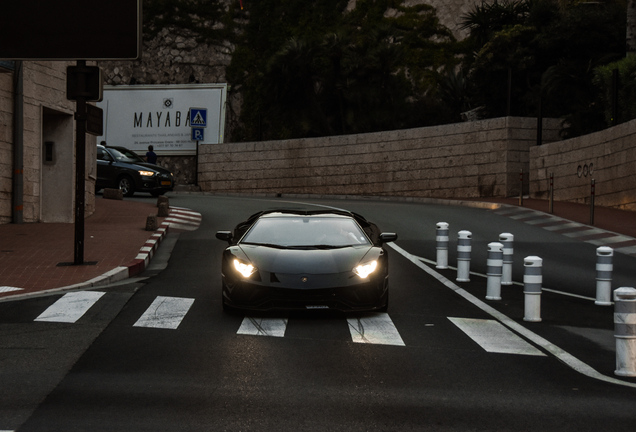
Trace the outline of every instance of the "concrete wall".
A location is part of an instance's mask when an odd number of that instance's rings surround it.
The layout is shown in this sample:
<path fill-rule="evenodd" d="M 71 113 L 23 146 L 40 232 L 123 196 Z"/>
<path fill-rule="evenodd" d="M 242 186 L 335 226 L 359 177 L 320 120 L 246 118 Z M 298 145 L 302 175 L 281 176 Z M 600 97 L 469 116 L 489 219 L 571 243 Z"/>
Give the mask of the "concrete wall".
<path fill-rule="evenodd" d="M 59 149 L 75 148 L 75 142 L 74 128 L 75 124 L 74 120 L 61 122 L 52 121 L 47 125 L 45 119 L 57 116 L 72 118 L 76 103 L 66 100 L 66 67 L 75 63 L 56 61 L 23 62 L 24 101 L 23 182 L 23 222 L 51 221 L 62 222 L 73 222 L 73 208 L 53 209 L 48 208 L 43 211 L 42 204 L 52 203 L 55 207 L 60 201 L 50 197 L 43 197 L 43 181 L 47 181 L 47 194 L 51 194 L 68 196 L 69 190 L 74 194 L 74 175 L 57 176 L 61 183 L 51 184 L 48 176 L 43 177 L 43 142 L 53 137 L 64 137 L 64 142 L 59 142 Z M 10 223 L 12 218 L 13 142 L 13 106 L 14 102 L 13 73 L 9 72 L 0 74 L 0 223 Z M 86 145 L 87 180 L 86 185 L 86 216 L 93 214 L 95 205 L 94 190 L 95 168 L 95 138 L 87 134 Z M 48 165 L 47 170 L 69 171 L 74 172 L 74 149 L 70 155 L 72 162 L 65 160 L 56 168 Z M 69 155 L 67 151 L 59 154 L 68 159 Z M 43 213 L 47 216 L 45 221 L 42 217 Z M 61 132 L 58 128 L 66 129 Z"/>
<path fill-rule="evenodd" d="M 528 171 L 530 147 L 536 144 L 536 119 L 510 117 L 474 122 L 378 133 L 280 141 L 204 145 L 200 146 L 199 181 L 202 190 L 223 193 L 257 193 L 362 195 L 451 198 L 512 196 L 519 194 L 519 170 Z M 558 120 L 545 120 L 543 138 L 548 141 L 558 139 Z"/>
<path fill-rule="evenodd" d="M 600 132 L 559 142 L 531 148 L 530 155 L 531 160 L 530 167 L 531 176 L 530 188 L 531 196 L 539 198 L 548 198 L 549 180 L 550 173 L 554 173 L 554 200 L 559 201 L 569 201 L 583 203 L 589 203 L 591 195 L 591 180 L 595 179 L 595 205 L 625 209 L 636 211 L 636 119 Z"/>

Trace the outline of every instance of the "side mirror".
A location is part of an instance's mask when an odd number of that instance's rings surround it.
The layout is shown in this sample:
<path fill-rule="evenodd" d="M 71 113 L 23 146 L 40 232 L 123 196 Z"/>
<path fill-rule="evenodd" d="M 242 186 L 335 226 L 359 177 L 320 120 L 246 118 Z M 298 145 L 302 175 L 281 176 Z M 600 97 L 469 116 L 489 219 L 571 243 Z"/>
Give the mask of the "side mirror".
<path fill-rule="evenodd" d="M 393 242 L 397 240 L 398 236 L 396 233 L 381 233 L 380 235 L 380 239 L 382 243 Z"/>
<path fill-rule="evenodd" d="M 220 240 L 226 241 L 229 243 L 231 242 L 232 238 L 232 231 L 218 231 L 216 234 L 216 238 Z"/>

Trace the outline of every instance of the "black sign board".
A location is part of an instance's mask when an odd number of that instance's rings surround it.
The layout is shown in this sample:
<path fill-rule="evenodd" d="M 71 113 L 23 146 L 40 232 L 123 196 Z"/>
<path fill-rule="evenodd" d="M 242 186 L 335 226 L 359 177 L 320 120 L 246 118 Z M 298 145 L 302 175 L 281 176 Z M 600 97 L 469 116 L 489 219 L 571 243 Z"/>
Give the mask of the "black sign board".
<path fill-rule="evenodd" d="M 87 113 L 86 128 L 86 132 L 92 135 L 99 136 L 103 135 L 103 110 L 100 108 L 93 105 L 88 104 L 86 105 Z"/>
<path fill-rule="evenodd" d="M 83 97 L 87 101 L 101 101 L 103 97 L 103 82 L 101 68 L 97 66 L 67 66 L 67 100 L 77 101 L 79 97 Z"/>
<path fill-rule="evenodd" d="M 0 4 L 0 59 L 27 60 L 134 60 L 141 58 L 142 13 L 141 0 L 2 0 Z"/>

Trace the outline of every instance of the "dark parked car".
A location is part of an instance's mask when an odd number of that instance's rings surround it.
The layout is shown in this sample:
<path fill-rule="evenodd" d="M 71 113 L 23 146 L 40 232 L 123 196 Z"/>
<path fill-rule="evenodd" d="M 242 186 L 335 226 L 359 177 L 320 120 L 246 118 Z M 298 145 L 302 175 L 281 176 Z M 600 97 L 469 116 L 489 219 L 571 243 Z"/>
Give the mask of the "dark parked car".
<path fill-rule="evenodd" d="M 285 309 L 332 309 L 340 311 L 387 311 L 389 298 L 388 283 L 389 270 L 387 253 L 381 244 L 397 240 L 397 235 L 393 233 L 380 233 L 378 227 L 357 214 L 338 210 L 305 211 L 291 210 L 271 210 L 258 213 L 236 226 L 233 231 L 218 231 L 216 237 L 229 243 L 222 256 L 222 303 L 225 310 L 238 308 L 256 310 Z"/>
<path fill-rule="evenodd" d="M 136 192 L 148 192 L 154 196 L 158 196 L 172 190 L 174 186 L 173 174 L 168 170 L 160 166 L 148 163 L 131 150 L 122 147 L 97 145 L 97 170 L 96 191 L 105 188 L 111 188 L 122 189 L 124 196 L 131 196 Z"/>

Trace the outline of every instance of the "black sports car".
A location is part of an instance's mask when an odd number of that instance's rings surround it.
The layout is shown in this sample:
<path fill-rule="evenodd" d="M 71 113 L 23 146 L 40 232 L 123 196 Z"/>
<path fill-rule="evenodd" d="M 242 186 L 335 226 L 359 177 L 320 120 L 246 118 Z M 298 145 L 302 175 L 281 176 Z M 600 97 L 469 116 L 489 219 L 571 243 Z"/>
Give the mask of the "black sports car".
<path fill-rule="evenodd" d="M 381 244 L 397 240 L 397 233 L 380 233 L 378 227 L 357 214 L 338 210 L 305 211 L 291 210 L 270 210 L 255 214 L 231 231 L 218 231 L 216 237 L 229 243 L 222 256 L 222 303 L 225 310 L 238 308 L 256 310 L 287 309 L 332 309 L 342 311 L 386 311 L 388 307 L 388 256 Z"/>
<path fill-rule="evenodd" d="M 174 185 L 173 174 L 165 168 L 146 162 L 134 152 L 123 147 L 97 145 L 97 168 L 96 191 L 105 188 L 121 189 L 125 196 L 131 196 L 136 192 L 147 192 L 154 196 L 158 196 L 172 190 Z"/>

